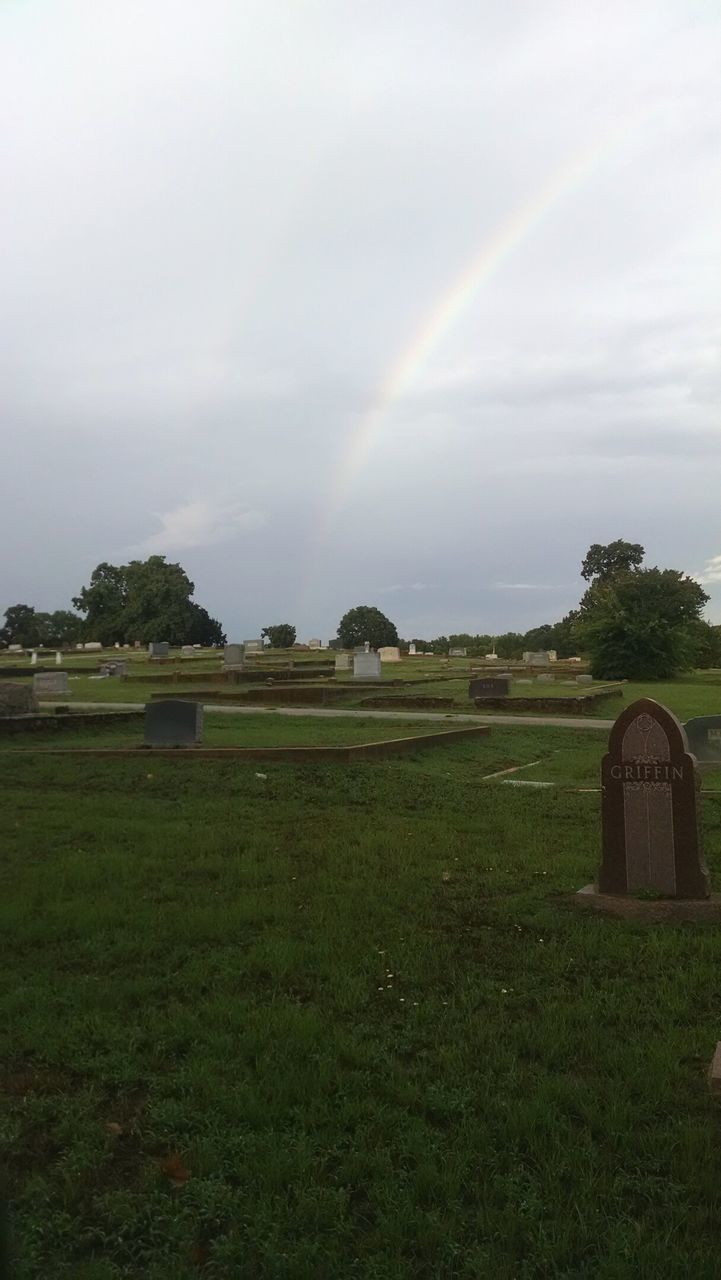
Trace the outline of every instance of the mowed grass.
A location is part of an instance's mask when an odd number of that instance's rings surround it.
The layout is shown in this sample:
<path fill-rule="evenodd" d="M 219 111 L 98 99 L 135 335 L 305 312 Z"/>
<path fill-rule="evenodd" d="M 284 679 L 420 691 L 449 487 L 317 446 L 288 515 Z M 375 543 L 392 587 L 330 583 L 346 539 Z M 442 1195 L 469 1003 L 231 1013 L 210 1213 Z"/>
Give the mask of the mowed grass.
<path fill-rule="evenodd" d="M 4 838 L 1 862 L 2 1140 L 21 1278 L 249 1277 L 475 1280 L 479 1277 L 717 1277 L 721 1151 L 718 1109 L 703 1078 L 718 1035 L 721 935 L 713 926 L 642 926 L 575 913 L 565 896 L 593 877 L 598 858 L 598 796 L 481 783 L 483 774 L 556 752 L 596 750 L 597 736 L 585 731 L 498 727 L 487 739 L 364 766 L 264 766 L 209 762 L 63 760 L 55 757 L 4 758 L 0 777 Z M 721 806 L 704 799 L 707 851 L 716 885 L 721 875 Z"/>
<path fill-rule="evenodd" d="M 271 712 L 249 712 L 239 715 L 210 711 L 203 714 L 202 746 L 214 747 L 341 746 L 447 732 L 455 726 L 445 721 L 425 721 L 381 720 L 358 718 L 317 718 L 275 715 Z M 0 738 L 0 751 L 24 751 L 53 747 L 76 747 L 142 747 L 144 739 L 143 720 L 127 721 L 121 712 L 106 724 L 33 731 Z"/>

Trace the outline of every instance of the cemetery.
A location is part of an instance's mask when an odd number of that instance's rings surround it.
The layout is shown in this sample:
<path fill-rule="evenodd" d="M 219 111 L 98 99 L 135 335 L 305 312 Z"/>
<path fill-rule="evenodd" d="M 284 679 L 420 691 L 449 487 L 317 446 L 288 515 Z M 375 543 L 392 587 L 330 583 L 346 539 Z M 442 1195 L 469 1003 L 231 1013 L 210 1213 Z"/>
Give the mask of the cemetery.
<path fill-rule="evenodd" d="M 86 1278 L 175 1274 L 393 1277 L 716 1274 L 721 1057 L 717 977 L 721 946 L 721 669 L 709 666 L 654 680 L 602 672 L 536 645 L 516 660 L 455 643 L 441 653 L 362 641 L 362 631 L 344 649 L 272 648 L 261 639 L 201 647 L 159 639 L 138 646 L 0 652 L 0 801 L 3 818 L 4 1009 L 0 1082 L 5 1108 L 5 1156 L 26 1275 Z"/>

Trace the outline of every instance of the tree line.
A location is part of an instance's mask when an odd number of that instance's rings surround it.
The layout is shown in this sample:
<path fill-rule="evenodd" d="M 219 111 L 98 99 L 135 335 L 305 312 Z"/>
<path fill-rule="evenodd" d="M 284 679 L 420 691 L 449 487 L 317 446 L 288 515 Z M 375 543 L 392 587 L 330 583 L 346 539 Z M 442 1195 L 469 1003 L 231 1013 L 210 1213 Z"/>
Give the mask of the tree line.
<path fill-rule="evenodd" d="M 143 645 L 162 638 L 174 645 L 184 644 L 218 645 L 226 642 L 221 624 L 192 599 L 194 585 L 180 565 L 166 562 L 165 556 L 155 555 L 145 561 L 135 560 L 119 567 L 102 561 L 93 571 L 89 582 L 72 601 L 77 613 L 63 610 L 44 614 L 25 604 L 12 605 L 6 612 L 4 625 L 0 630 L 0 642 L 28 647 L 61 646 L 85 640 L 99 641 L 105 646 L 140 641 Z"/>
<path fill-rule="evenodd" d="M 396 625 L 375 606 L 359 605 L 343 614 L 332 648 L 352 649 L 368 641 L 372 648 L 395 646 L 446 654 L 451 647 L 465 648 L 469 656 L 478 657 L 494 651 L 501 660 L 520 659 L 524 651 L 555 650 L 560 658 L 578 655 L 590 658 L 592 674 L 601 679 L 666 679 L 695 667 L 721 666 L 721 628 L 705 622 L 701 615 L 709 597 L 700 584 L 676 569 L 643 568 L 644 547 L 620 539 L 608 544 L 592 544 L 582 564 L 581 573 L 588 586 L 577 607 L 558 622 L 537 626 L 524 633 L 507 632 L 500 635 L 460 633 L 429 638 L 400 639 Z M 72 601 L 77 613 L 66 610 L 44 613 L 22 603 L 7 608 L 0 643 L 29 647 L 58 646 L 93 639 L 105 645 L 166 640 L 173 644 L 221 645 L 226 640 L 220 623 L 192 599 L 195 586 L 181 567 L 158 555 L 117 567 L 103 561 L 92 572 L 89 584 Z M 261 634 L 273 648 L 291 648 L 296 642 L 296 628 L 288 622 L 265 626 Z"/>

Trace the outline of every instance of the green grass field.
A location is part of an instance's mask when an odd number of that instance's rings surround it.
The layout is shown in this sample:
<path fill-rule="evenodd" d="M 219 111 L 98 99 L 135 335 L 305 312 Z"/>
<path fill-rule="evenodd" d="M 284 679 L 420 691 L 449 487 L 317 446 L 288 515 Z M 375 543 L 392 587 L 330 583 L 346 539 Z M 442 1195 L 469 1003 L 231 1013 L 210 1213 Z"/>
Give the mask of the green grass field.
<path fill-rule="evenodd" d="M 484 774 L 539 758 L 571 786 L 594 767 L 605 736 L 582 731 L 498 726 L 487 739 L 358 767 L 264 765 L 199 762 L 189 769 L 168 761 L 4 757 L 0 780 L 3 821 L 0 1123 L 19 1275 L 24 1280 L 186 1280 L 198 1276 L 278 1280 L 403 1280 L 712 1278 L 718 1276 L 719 1113 L 703 1077 L 719 1034 L 721 935 L 713 926 L 642 926 L 575 913 L 565 896 L 593 877 L 599 854 L 598 795 L 481 783 Z M 721 799 L 709 794 L 703 801 L 708 859 L 717 887 L 721 878 Z"/>
<path fill-rule="evenodd" d="M 248 713 L 241 717 L 221 713 L 205 712 L 203 726 L 203 745 L 211 747 L 248 747 L 350 745 L 424 734 L 443 733 L 453 726 L 443 721 L 414 721 L 361 719 L 286 717 L 269 713 Z M 143 746 L 143 723 L 124 721 L 120 715 L 116 724 L 31 732 L 0 738 L 0 751 L 23 750 L 50 747 L 110 747 Z"/>

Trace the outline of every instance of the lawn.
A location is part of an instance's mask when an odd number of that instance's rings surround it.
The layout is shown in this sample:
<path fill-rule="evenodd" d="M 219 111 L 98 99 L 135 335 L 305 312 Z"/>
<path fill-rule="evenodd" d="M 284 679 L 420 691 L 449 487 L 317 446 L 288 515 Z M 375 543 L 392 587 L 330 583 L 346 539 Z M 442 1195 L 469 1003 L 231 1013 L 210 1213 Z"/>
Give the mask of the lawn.
<path fill-rule="evenodd" d="M 447 732 L 453 725 L 443 721 L 403 721 L 395 719 L 387 721 L 358 718 L 308 718 L 249 712 L 239 717 L 220 712 L 204 712 L 202 745 L 212 747 L 246 747 L 350 745 L 411 736 Z M 126 721 L 120 714 L 116 723 L 19 734 L 0 738 L 0 751 L 24 750 L 47 747 L 118 747 L 143 745 L 143 721 Z"/>
<path fill-rule="evenodd" d="M 201 762 L 188 769 L 167 761 L 4 758 L 0 781 L 5 840 L 2 853 L 2 1137 L 22 1279 L 94 1280 L 223 1277 L 253 1280 L 445 1280 L 718 1276 L 719 1106 L 709 1097 L 703 1074 L 719 1033 L 721 934 L 711 926 L 641 926 L 575 913 L 564 896 L 591 879 L 598 859 L 598 796 L 558 790 L 514 788 L 479 781 L 487 773 L 554 753 L 600 751 L 603 734 L 500 726 L 487 739 L 364 766 L 265 766 Z M 721 802 L 704 799 L 708 857 L 717 886 L 721 877 Z"/>
<path fill-rule="evenodd" d="M 667 706 L 682 720 L 698 715 L 721 714 L 721 672 L 701 672 L 666 682 L 629 682 L 623 686 L 623 697 L 605 700 L 585 714 L 605 720 L 615 718 L 628 703 L 642 696 L 653 698 Z M 112 678 L 100 680 L 84 676 L 70 676 L 70 702 L 144 703 L 154 693 L 162 693 L 169 697 L 180 690 L 184 693 L 192 692 L 193 685 L 135 684 Z M 407 691 L 389 687 L 388 696 L 422 697 L 428 696 L 453 698 L 456 710 L 473 713 L 475 708 L 468 698 L 468 677 L 456 678 L 430 679 L 422 684 L 411 686 Z M 516 681 L 513 685 L 507 713 L 513 713 L 513 697 L 574 696 L 603 686 L 580 686 L 540 684 L 523 685 Z M 381 691 L 359 687 L 348 683 L 348 697 L 342 704 L 357 709 L 365 698 L 376 696 Z M 198 671 L 198 689 L 202 688 L 202 673 Z M 239 687 L 237 691 L 241 700 L 243 689 Z M 489 710 L 483 714 L 491 716 L 495 713 Z M 225 693 L 229 692 L 225 686 L 219 686 Z"/>

